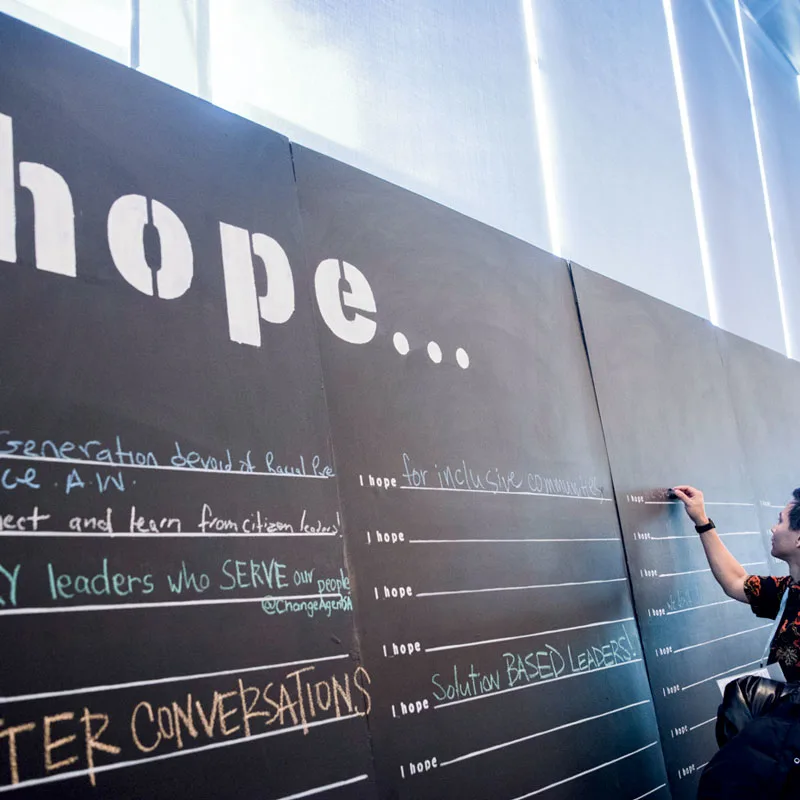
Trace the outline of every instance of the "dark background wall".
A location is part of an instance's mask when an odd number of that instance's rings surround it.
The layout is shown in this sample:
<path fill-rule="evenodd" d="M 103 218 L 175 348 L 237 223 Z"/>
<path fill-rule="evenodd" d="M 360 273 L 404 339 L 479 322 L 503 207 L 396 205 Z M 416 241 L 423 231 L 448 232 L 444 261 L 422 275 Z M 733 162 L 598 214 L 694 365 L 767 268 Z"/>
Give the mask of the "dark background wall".
<path fill-rule="evenodd" d="M 0 630 L 11 645 L 3 659 L 0 740 L 0 789 L 33 797 L 138 796 L 352 797 L 691 797 L 702 765 L 712 756 L 717 682 L 759 659 L 766 631 L 747 609 L 726 601 L 705 567 L 695 533 L 664 488 L 681 480 L 703 486 L 731 550 L 754 572 L 775 572 L 764 536 L 773 509 L 791 490 L 793 362 L 717 330 L 701 320 L 203 103 L 4 17 L 0 22 L 0 243 L 3 247 L 0 382 L 2 508 Z"/>

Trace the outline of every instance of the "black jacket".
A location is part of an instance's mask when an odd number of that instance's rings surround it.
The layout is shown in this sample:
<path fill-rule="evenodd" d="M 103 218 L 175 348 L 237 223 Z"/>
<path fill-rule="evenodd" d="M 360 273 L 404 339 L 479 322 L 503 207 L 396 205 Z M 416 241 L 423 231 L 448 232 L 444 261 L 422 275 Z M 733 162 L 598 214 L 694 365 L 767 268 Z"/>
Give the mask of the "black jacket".
<path fill-rule="evenodd" d="M 716 735 L 721 748 L 706 766 L 699 783 L 698 800 L 751 800 L 762 798 L 786 800 L 790 798 L 800 799 L 800 684 L 786 684 L 751 675 L 728 684 L 718 713 Z"/>

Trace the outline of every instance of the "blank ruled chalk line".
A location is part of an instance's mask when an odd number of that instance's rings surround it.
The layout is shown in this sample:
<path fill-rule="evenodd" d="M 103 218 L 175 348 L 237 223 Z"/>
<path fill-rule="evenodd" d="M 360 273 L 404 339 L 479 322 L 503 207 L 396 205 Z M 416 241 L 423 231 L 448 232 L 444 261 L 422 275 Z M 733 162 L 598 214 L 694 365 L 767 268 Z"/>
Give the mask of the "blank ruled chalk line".
<path fill-rule="evenodd" d="M 668 785 L 665 783 L 660 784 L 662 785 L 657 786 L 650 790 L 640 795 L 632 800 L 642 800 L 647 797 L 653 794 L 659 790 L 666 787 Z"/>
<path fill-rule="evenodd" d="M 304 731 L 308 729 L 352 719 L 358 719 L 362 716 L 356 713 L 322 720 L 308 722 L 262 733 L 208 744 L 149 757 L 96 766 L 92 768 L 73 770 L 41 778 L 23 780 L 18 783 L 0 786 L 0 793 L 12 791 L 33 786 L 58 782 L 69 779 L 103 773 L 125 768 L 144 765 L 155 762 L 194 754 L 224 747 L 234 746 L 296 731 Z"/>
<path fill-rule="evenodd" d="M 499 744 L 471 752 L 467 754 L 439 763 L 443 767 L 476 757 L 543 736 L 588 722 L 607 717 L 620 712 L 651 703 L 650 699 L 646 699 L 612 710 L 583 718 L 542 731 L 531 734 Z"/>
<path fill-rule="evenodd" d="M 653 747 L 658 745 L 658 741 L 654 741 L 649 744 L 615 759 L 608 761 L 586 770 L 523 795 L 518 796 L 512 800 L 525 800 L 530 797 L 537 795 L 564 784 L 629 758 Z"/>
<path fill-rule="evenodd" d="M 4 697 L 0 697 L 0 703 L 6 703 L 45 699 L 49 698 L 144 687 L 183 681 L 191 681 L 224 676 L 244 674 L 307 664 L 314 664 L 350 658 L 349 653 L 340 655 L 326 656 L 314 659 L 305 659 L 287 662 L 204 673 L 199 673 L 146 680 L 142 680 L 112 684 L 91 686 L 66 690 L 60 690 Z"/>
<path fill-rule="evenodd" d="M 673 577 L 692 574 L 697 574 L 707 572 L 711 572 L 711 568 L 705 568 L 679 572 L 667 573 L 661 573 L 657 576 L 660 578 L 669 577 Z M 740 566 L 756 566 L 765 565 L 767 561 L 759 561 L 755 562 L 742 562 Z"/>
<path fill-rule="evenodd" d="M 761 659 L 756 660 L 735 666 L 721 672 L 687 685 L 685 686 L 681 686 L 681 691 L 685 691 L 701 684 L 714 680 L 732 672 L 760 663 Z"/>
<path fill-rule="evenodd" d="M 728 599 L 726 600 L 712 602 L 677 610 L 666 612 L 667 616 L 686 612 L 723 604 L 738 602 L 733 599 Z"/>
<path fill-rule="evenodd" d="M 711 572 L 711 568 L 702 568 L 700 569 L 669 573 L 659 573 L 658 576 L 660 578 L 673 577 L 686 575 L 703 573 L 707 572 Z"/>
<path fill-rule="evenodd" d="M 427 592 L 416 592 L 415 597 L 427 597 L 470 594 L 509 591 L 515 591 L 554 588 L 573 587 L 587 585 L 612 583 L 616 582 L 627 581 L 626 577 L 620 578 L 584 581 L 578 582 L 569 582 L 550 584 L 531 585 L 504 587 L 498 587 L 475 589 L 450 590 Z"/>
<path fill-rule="evenodd" d="M 489 494 L 499 496 L 520 496 L 543 497 L 589 501 L 602 502 L 613 502 L 613 498 L 595 497 L 588 497 L 584 496 L 525 491 L 504 491 L 481 489 L 447 488 L 445 487 L 429 487 L 401 486 L 400 488 L 405 490 L 420 491 L 431 491 L 469 493 Z"/>
<path fill-rule="evenodd" d="M 464 698 L 434 704 L 433 708 L 437 709 L 473 701 L 497 696 L 512 692 L 548 685 L 552 683 L 568 679 L 596 673 L 628 665 L 642 662 L 641 657 L 628 661 L 594 669 L 576 672 L 550 679 L 545 679 L 534 683 L 530 683 L 512 687 L 505 689 Z"/>
<path fill-rule="evenodd" d="M 692 731 L 699 728 L 716 721 L 717 717 L 715 716 L 704 721 L 689 727 L 689 730 Z"/>
<path fill-rule="evenodd" d="M 558 629 L 554 629 L 532 633 L 472 642 L 451 645 L 447 645 L 432 647 L 426 647 L 424 652 L 435 652 L 466 647 L 477 646 L 535 637 L 539 636 L 585 629 L 601 626 L 634 621 L 633 617 L 617 619 L 592 623 Z"/>
<path fill-rule="evenodd" d="M 692 534 L 665 536 L 651 536 L 649 540 L 652 541 L 668 540 L 687 539 L 691 539 L 700 542 L 700 536 L 696 533 Z M 760 531 L 739 531 L 737 532 L 717 533 L 721 537 L 737 536 L 760 535 Z"/>
<path fill-rule="evenodd" d="M 187 467 L 163 464 L 130 464 L 115 462 L 39 456 L 26 456 L 0 453 L 0 460 L 6 459 L 42 463 L 54 463 L 68 465 L 78 465 L 102 467 L 114 469 L 120 468 L 159 471 L 171 471 L 229 476 L 255 476 L 268 477 L 326 480 L 337 477 L 331 474 L 331 476 L 285 472 L 268 472 L 212 469 L 203 467 Z"/>
<path fill-rule="evenodd" d="M 275 798 L 275 800 L 299 800 L 302 798 L 312 796 L 328 790 L 339 788 L 366 780 L 368 776 L 366 773 L 353 778 L 328 784 L 323 786 L 319 786 L 312 789 L 290 795 L 286 795 L 279 798 Z"/>
<path fill-rule="evenodd" d="M 232 532 L 228 533 L 192 532 L 92 532 L 40 531 L 0 531 L 0 539 L 7 537 L 17 538 L 21 537 L 32 538 L 40 537 L 55 538 L 109 538 L 113 539 L 136 538 L 231 538 L 318 537 L 324 536 L 331 537 L 340 536 L 339 532 L 304 532 L 292 531 L 253 533 Z"/>
<path fill-rule="evenodd" d="M 50 607 L 36 607 L 5 609 L 0 610 L 0 617 L 42 614 L 145 609 L 175 607 L 183 607 L 263 602 L 269 600 L 273 601 L 286 600 L 295 601 L 299 600 L 341 598 L 341 593 L 328 593 L 327 594 L 268 596 L 241 598 L 221 598 L 183 601 L 172 601 L 114 604 L 101 604 L 74 606 Z"/>
<path fill-rule="evenodd" d="M 765 628 L 769 628 L 773 627 L 772 623 L 767 624 L 744 630 L 733 633 L 695 644 L 676 649 L 671 652 L 674 654 L 688 650 L 714 643 L 738 636 L 757 631 Z"/>
<path fill-rule="evenodd" d="M 492 539 L 475 539 L 471 538 L 453 539 L 411 539 L 408 543 L 419 544 L 456 544 L 487 543 L 491 544 L 498 543 L 540 543 L 603 542 L 621 542 L 620 537 L 591 537 L 589 538 L 514 538 Z"/>

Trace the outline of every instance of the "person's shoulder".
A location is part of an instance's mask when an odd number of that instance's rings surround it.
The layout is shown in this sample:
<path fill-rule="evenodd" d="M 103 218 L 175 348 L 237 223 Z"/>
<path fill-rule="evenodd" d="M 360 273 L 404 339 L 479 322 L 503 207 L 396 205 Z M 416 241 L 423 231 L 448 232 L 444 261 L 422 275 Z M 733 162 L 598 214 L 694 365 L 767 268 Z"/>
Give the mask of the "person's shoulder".
<path fill-rule="evenodd" d="M 757 596 L 768 592 L 783 591 L 792 584 L 792 580 L 791 576 L 769 576 L 749 575 L 745 578 L 744 585 L 745 593 L 750 596 Z"/>

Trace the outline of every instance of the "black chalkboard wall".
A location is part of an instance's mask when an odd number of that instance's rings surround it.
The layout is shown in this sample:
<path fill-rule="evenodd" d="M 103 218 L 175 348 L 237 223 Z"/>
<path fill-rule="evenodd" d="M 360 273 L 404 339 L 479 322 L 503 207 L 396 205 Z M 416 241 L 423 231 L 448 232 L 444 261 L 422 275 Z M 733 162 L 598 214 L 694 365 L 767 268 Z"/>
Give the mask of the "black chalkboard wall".
<path fill-rule="evenodd" d="M 301 256 L 300 225 L 288 142 L 284 138 L 4 17 L 0 21 L 0 385 L 2 512 L 0 560 L 0 790 L 38 798 L 284 798 L 343 783 L 331 796 L 374 797 L 365 719 L 372 692 L 366 672 L 353 657 L 352 614 L 310 297 L 298 272 Z"/>
<path fill-rule="evenodd" d="M 308 254 L 316 285 L 327 283 L 333 296 L 320 341 L 363 658 L 376 690 L 370 722 L 382 795 L 407 798 L 640 797 L 665 784 L 652 703 L 636 632 L 602 435 L 569 279 L 564 262 L 416 196 L 312 152 L 294 148 Z"/>
<path fill-rule="evenodd" d="M 800 450 L 800 427 L 795 409 L 800 390 L 800 364 L 768 349 L 723 331 L 717 331 L 744 450 L 756 492 L 763 530 L 767 531 L 775 522 L 779 511 L 791 497 L 791 490 L 800 485 L 800 472 L 797 455 Z M 770 574 L 787 574 L 786 563 L 770 558 Z"/>
<path fill-rule="evenodd" d="M 716 750 L 713 719 L 721 696 L 716 680 L 757 667 L 771 623 L 753 616 L 748 607 L 726 598 L 710 573 L 699 540 L 679 502 L 668 500 L 663 488 L 682 481 L 703 488 L 712 515 L 727 546 L 752 574 L 769 574 L 772 569 L 748 471 L 717 338 L 719 332 L 708 322 L 574 265 L 573 275 L 606 438 L 643 643 L 674 798 L 694 798 L 700 769 Z"/>
<path fill-rule="evenodd" d="M 712 756 L 718 679 L 748 668 L 759 655 L 767 632 L 746 608 L 727 602 L 706 569 L 695 535 L 662 488 L 681 479 L 703 486 L 732 551 L 754 571 L 773 571 L 763 532 L 793 486 L 795 425 L 789 412 L 800 382 L 800 367 L 688 315 L 579 268 L 552 256 L 87 52 L 0 15 L 0 621 L 0 792 L 35 798 L 384 798 L 484 800 L 692 797 L 701 765 Z"/>

